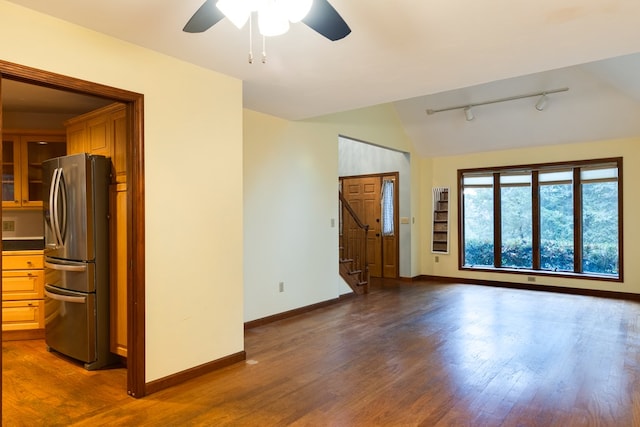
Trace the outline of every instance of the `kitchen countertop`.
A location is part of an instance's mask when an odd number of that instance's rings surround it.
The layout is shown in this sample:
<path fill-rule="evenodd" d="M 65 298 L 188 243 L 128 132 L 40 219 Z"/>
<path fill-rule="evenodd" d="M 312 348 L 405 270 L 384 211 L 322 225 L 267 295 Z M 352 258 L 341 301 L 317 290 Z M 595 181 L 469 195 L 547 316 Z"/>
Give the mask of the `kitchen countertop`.
<path fill-rule="evenodd" d="M 2 250 L 5 251 L 32 250 L 44 250 L 44 237 L 7 237 L 2 239 Z"/>

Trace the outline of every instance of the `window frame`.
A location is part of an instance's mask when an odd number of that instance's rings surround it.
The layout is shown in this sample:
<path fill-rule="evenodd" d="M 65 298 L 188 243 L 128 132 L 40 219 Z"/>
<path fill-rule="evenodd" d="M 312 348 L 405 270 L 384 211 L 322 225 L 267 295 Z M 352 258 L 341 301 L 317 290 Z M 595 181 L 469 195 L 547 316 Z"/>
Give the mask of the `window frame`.
<path fill-rule="evenodd" d="M 464 271 L 480 271 L 496 273 L 523 274 L 530 276 L 547 276 L 616 282 L 624 282 L 623 225 L 623 158 L 619 157 L 605 158 L 573 161 L 464 169 L 458 169 L 458 269 Z M 618 203 L 617 219 L 618 223 L 618 275 L 595 273 L 586 273 L 582 271 L 583 254 L 582 249 L 582 187 L 581 168 L 590 168 L 607 165 L 617 169 Z M 574 271 L 560 271 L 542 270 L 540 260 L 540 187 L 539 174 L 563 170 L 573 171 Z M 501 174 L 511 174 L 519 172 L 531 173 L 532 181 L 532 268 L 513 268 L 501 266 L 501 223 L 500 178 Z M 464 265 L 465 256 L 464 213 L 464 178 L 475 175 L 492 176 L 494 196 L 493 201 L 494 239 L 494 266 L 483 265 L 477 266 Z"/>

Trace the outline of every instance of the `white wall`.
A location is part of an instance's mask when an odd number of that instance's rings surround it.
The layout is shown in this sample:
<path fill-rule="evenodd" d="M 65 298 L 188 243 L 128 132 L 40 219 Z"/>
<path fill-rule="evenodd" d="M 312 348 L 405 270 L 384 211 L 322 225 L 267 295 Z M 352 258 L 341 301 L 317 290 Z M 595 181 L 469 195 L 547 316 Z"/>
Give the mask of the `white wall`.
<path fill-rule="evenodd" d="M 144 94 L 144 121 L 146 212 L 146 241 L 133 243 L 146 245 L 146 382 L 151 381 L 243 350 L 242 205 L 242 90 L 240 81 L 35 12 L 6 1 L 0 1 L 0 59 Z"/>
<path fill-rule="evenodd" d="M 406 217 L 411 219 L 411 195 L 410 191 L 411 185 L 410 155 L 407 153 L 380 147 L 341 136 L 338 139 L 338 176 L 349 176 L 384 173 L 389 172 L 399 172 L 398 196 L 399 200 L 399 217 Z M 398 224 L 399 232 L 399 277 L 411 277 L 411 224 L 403 224 Z"/>
<path fill-rule="evenodd" d="M 397 120 L 394 110 L 388 106 L 378 106 L 305 121 L 289 121 L 249 110 L 244 111 L 244 252 L 245 322 L 336 298 L 349 289 L 338 275 L 338 185 L 338 138 L 341 134 L 411 153 L 412 147 Z M 278 292 L 278 282 L 285 282 L 285 292 Z M 330 226 L 333 218 L 336 226 Z"/>

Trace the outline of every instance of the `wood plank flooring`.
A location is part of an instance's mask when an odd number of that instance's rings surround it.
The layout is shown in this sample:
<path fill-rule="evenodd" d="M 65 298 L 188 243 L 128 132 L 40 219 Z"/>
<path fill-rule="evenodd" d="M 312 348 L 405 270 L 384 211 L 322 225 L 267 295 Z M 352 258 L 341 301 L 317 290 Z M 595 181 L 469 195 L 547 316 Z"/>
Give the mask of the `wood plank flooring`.
<path fill-rule="evenodd" d="M 421 282 L 411 284 L 387 282 L 375 286 L 370 294 L 246 331 L 247 364 L 243 362 L 138 400 L 125 395 L 126 374 L 124 369 L 90 372 L 44 350 L 43 341 L 3 342 L 3 426 L 107 425 L 124 426 L 375 426 L 640 426 L 640 306 L 638 302 L 471 285 L 458 285 Z"/>

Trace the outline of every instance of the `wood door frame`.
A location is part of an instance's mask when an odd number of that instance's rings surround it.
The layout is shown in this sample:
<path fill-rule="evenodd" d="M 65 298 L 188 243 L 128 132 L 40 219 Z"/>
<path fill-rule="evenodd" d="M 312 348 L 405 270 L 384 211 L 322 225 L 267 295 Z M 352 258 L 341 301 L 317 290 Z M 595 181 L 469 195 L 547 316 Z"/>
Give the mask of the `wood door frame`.
<path fill-rule="evenodd" d="M 129 255 L 129 267 L 127 273 L 127 344 L 128 348 L 127 369 L 127 394 L 140 399 L 146 394 L 145 385 L 145 232 L 144 134 L 143 129 L 144 107 L 144 95 L 137 93 L 21 65 L 0 60 L 0 86 L 4 78 L 25 83 L 100 97 L 127 104 L 127 124 L 130 137 L 127 146 L 127 231 L 127 250 Z M 0 136 L 2 132 L 2 114 L 0 108 Z M 2 101 L 0 91 L 0 107 Z"/>
<path fill-rule="evenodd" d="M 399 171 L 394 172 L 355 175 L 341 176 L 338 177 L 341 189 L 343 186 L 343 180 L 352 178 L 356 179 L 361 178 L 379 177 L 382 186 L 384 176 L 385 177 L 393 177 L 396 183 L 394 195 L 394 233 L 397 235 L 395 247 L 397 261 L 396 264 L 395 278 L 399 278 L 400 256 L 399 243 L 400 239 L 399 214 L 399 191 L 400 187 L 399 178 Z M 382 252 L 382 258 L 384 255 Z M 382 238 L 381 243 L 382 245 Z"/>

